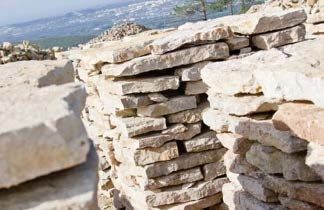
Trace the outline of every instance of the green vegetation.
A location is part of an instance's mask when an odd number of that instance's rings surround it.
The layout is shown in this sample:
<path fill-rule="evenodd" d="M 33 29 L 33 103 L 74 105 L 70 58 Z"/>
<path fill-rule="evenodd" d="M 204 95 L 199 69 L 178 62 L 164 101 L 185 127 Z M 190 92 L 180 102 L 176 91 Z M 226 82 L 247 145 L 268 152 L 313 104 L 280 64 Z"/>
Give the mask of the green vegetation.
<path fill-rule="evenodd" d="M 38 40 L 36 40 L 30 41 L 33 43 L 38 45 L 42 48 L 51 48 L 55 46 L 63 47 L 66 49 L 70 47 L 74 47 L 79 45 L 77 44 L 83 44 L 87 42 L 95 36 L 92 35 L 87 35 L 83 36 L 70 36 L 60 37 L 46 38 Z"/>

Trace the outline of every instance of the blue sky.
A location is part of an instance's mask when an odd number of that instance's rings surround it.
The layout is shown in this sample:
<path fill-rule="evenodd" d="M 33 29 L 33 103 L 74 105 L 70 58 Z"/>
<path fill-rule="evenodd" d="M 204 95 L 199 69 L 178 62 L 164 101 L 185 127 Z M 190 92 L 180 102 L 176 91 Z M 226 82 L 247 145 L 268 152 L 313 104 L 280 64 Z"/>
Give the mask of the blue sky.
<path fill-rule="evenodd" d="M 52 16 L 59 15 L 69 12 L 96 6 L 102 4 L 114 3 L 123 1 L 127 0 L 0 0 L 0 25 L 4 25 L 21 22 L 32 20 L 39 18 L 48 17 Z"/>

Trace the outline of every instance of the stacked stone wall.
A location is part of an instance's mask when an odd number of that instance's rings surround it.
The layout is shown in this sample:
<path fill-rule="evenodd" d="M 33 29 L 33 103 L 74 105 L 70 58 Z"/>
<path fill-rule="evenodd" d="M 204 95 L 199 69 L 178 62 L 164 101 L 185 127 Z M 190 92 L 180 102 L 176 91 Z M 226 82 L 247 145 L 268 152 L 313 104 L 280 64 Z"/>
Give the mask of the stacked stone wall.
<path fill-rule="evenodd" d="M 287 51 L 273 49 L 285 45 L 304 41 L 306 32 L 303 24 L 307 18 L 304 10 L 291 10 L 272 13 L 263 12 L 225 17 L 205 22 L 189 23 L 174 29 L 148 31 L 116 41 L 102 43 L 69 53 L 69 57 L 75 60 L 78 79 L 85 83 L 89 95 L 84 115 L 84 120 L 100 154 L 100 196 L 113 196 L 116 208 L 137 209 L 219 209 L 223 208 L 238 209 L 255 209 L 261 202 L 271 200 L 275 208 L 283 207 L 276 193 L 270 189 L 265 189 L 256 181 L 257 193 L 242 191 L 242 204 L 234 199 L 236 192 L 230 188 L 234 185 L 232 176 L 240 173 L 228 173 L 233 161 L 240 170 L 248 170 L 246 183 L 255 184 L 253 177 L 263 173 L 258 167 L 246 161 L 245 154 L 251 150 L 251 156 L 258 156 L 260 150 L 271 150 L 280 153 L 279 173 L 288 170 L 287 175 L 296 180 L 319 181 L 319 176 L 306 166 L 299 155 L 287 158 L 293 152 L 305 152 L 307 145 L 304 140 L 290 135 L 288 131 L 273 131 L 278 139 L 285 139 L 277 145 L 279 152 L 273 148 L 265 148 L 262 143 L 254 144 L 236 132 L 235 125 L 230 124 L 242 116 L 253 122 L 253 128 L 243 122 L 243 132 L 258 128 L 262 130 L 252 134 L 251 139 L 267 137 L 264 141 L 274 141 L 269 133 L 274 129 L 267 115 L 277 110 L 278 106 L 289 98 L 263 97 L 264 89 L 252 86 L 256 83 L 256 75 L 252 73 L 260 63 L 268 64 L 282 57 L 289 58 L 292 48 L 286 47 Z M 286 160 L 295 164 L 299 171 L 306 171 L 301 175 L 283 168 Z M 254 109 L 266 114 L 255 118 L 248 118 L 255 113 Z M 214 112 L 227 115 L 218 119 Z M 283 193 L 283 199 L 291 198 L 287 194 Z M 296 139 L 298 146 L 289 144 Z M 264 82 L 276 90 L 277 86 Z M 258 119 L 268 119 L 260 124 Z M 309 62 L 298 62 L 306 66 Z M 284 61 L 277 65 L 286 65 Z M 252 155 L 255 149 L 258 155 Z M 222 204 L 222 199 L 228 205 Z"/>

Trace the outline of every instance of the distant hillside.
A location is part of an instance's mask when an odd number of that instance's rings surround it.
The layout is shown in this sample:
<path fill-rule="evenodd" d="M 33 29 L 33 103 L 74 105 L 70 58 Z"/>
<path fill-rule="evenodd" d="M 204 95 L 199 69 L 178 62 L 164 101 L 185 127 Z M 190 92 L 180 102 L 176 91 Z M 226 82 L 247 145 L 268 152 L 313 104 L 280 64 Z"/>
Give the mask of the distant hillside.
<path fill-rule="evenodd" d="M 94 35 L 86 35 L 82 36 L 69 36 L 59 37 L 47 38 L 36 40 L 32 40 L 31 42 L 36 44 L 40 46 L 42 48 L 51 48 L 55 46 L 58 46 L 63 47 L 66 49 L 70 47 L 75 47 L 79 45 L 77 44 L 83 44 L 87 42 L 91 39 L 95 37 Z"/>

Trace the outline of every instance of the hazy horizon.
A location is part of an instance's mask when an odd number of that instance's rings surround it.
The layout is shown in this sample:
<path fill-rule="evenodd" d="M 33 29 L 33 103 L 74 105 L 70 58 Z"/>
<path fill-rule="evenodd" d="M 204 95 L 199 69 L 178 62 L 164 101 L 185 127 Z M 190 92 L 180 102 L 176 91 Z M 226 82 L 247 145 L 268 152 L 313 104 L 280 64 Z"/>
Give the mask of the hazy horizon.
<path fill-rule="evenodd" d="M 122 2 L 128 2 L 133 0 L 80 0 L 57 0 L 48 2 L 43 0 L 0 0 L 0 7 L 2 11 L 9 11 L 7 12 L 0 12 L 0 26 L 7 25 L 16 24 L 36 20 L 38 19 L 50 17 L 62 15 L 71 12 L 73 12 L 98 6 L 105 4 L 105 5 L 117 3 Z"/>

